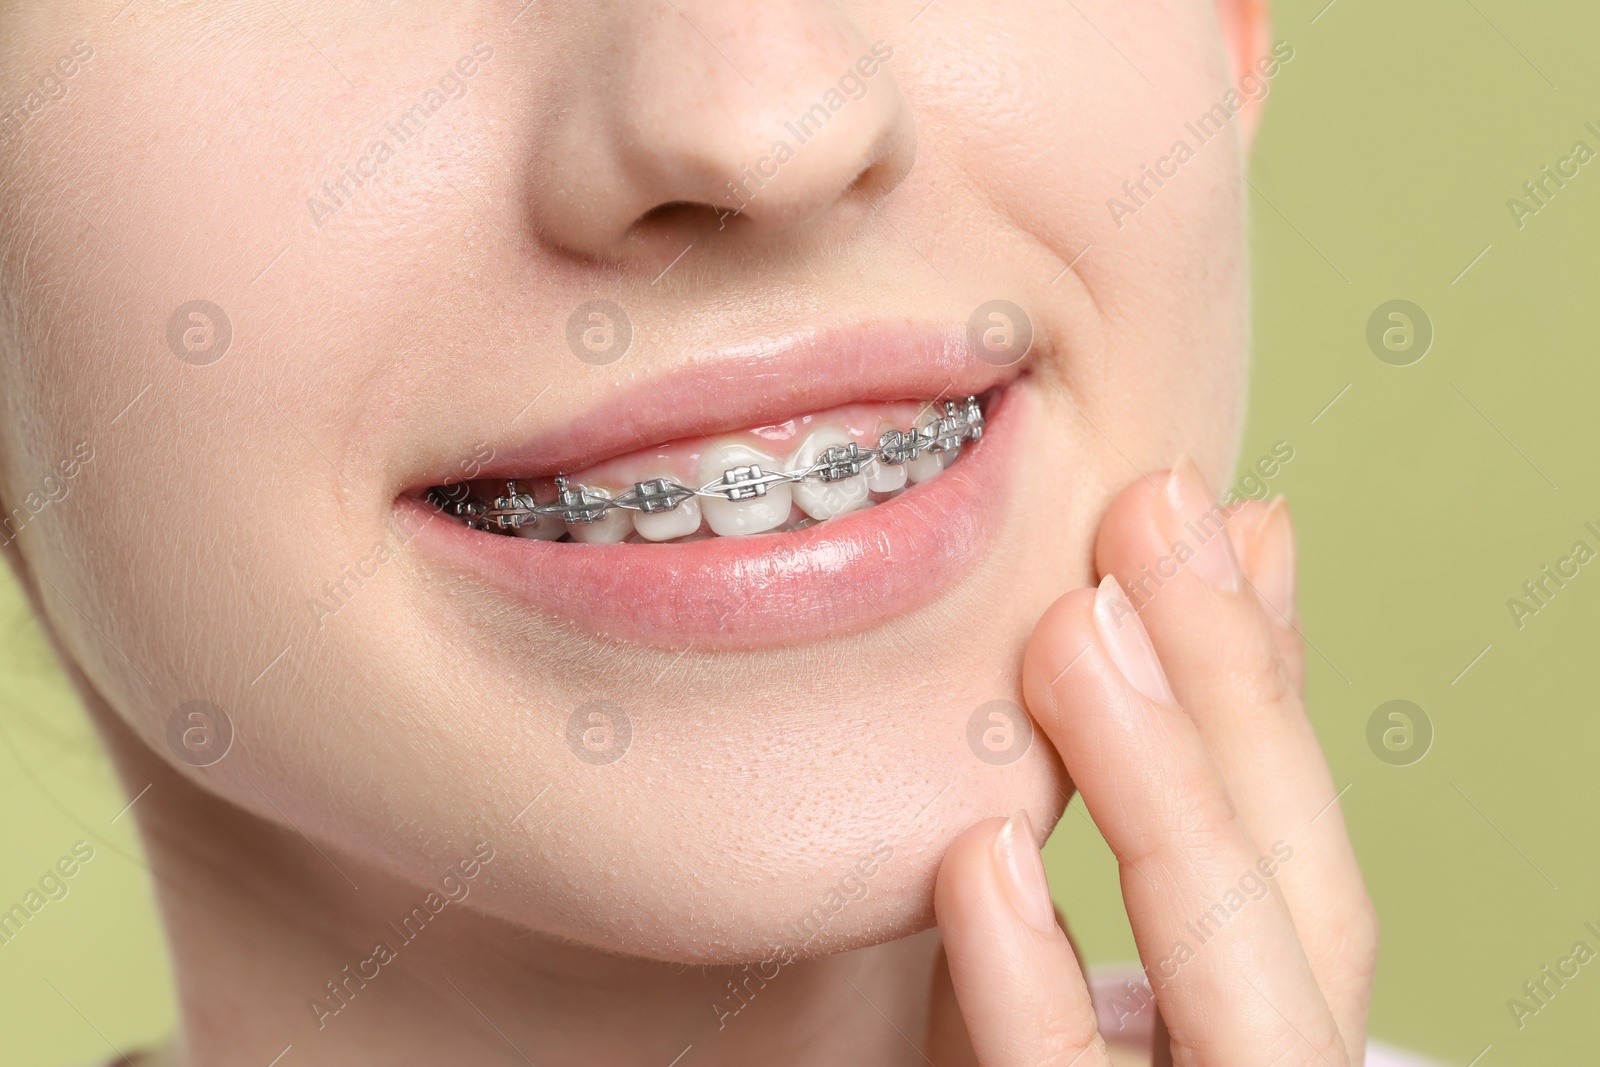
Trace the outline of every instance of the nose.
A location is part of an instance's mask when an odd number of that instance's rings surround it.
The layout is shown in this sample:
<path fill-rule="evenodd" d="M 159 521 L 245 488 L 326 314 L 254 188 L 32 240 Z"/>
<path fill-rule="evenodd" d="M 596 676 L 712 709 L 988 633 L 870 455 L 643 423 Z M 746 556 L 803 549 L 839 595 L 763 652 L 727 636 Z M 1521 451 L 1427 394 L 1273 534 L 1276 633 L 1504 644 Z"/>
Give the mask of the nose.
<path fill-rule="evenodd" d="M 916 125 L 892 71 L 893 45 L 871 40 L 830 0 L 664 0 L 649 4 L 597 4 L 579 16 L 583 45 L 535 111 L 529 198 L 533 226 L 544 241 L 586 257 L 623 261 L 652 254 L 709 229 L 746 240 L 803 230 L 848 228 L 903 179 L 915 155 Z"/>

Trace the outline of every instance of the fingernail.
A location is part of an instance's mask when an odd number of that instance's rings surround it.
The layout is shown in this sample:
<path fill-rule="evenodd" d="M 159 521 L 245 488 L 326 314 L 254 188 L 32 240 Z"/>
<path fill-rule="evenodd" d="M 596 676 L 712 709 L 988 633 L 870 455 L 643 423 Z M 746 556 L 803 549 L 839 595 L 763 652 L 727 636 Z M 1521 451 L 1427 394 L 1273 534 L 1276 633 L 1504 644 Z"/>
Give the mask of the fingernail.
<path fill-rule="evenodd" d="M 1043 933 L 1050 933 L 1057 929 L 1057 922 L 1040 853 L 1035 843 L 1030 820 L 1023 809 L 1009 818 L 996 835 L 994 843 L 997 867 L 1001 882 L 1016 912 L 1029 925 Z"/>
<path fill-rule="evenodd" d="M 1267 605 L 1274 623 L 1286 627 L 1292 624 L 1297 586 L 1297 553 L 1292 523 L 1284 496 L 1279 495 L 1270 505 L 1251 552 L 1254 585 Z"/>
<path fill-rule="evenodd" d="M 1190 555 L 1188 566 L 1210 586 L 1222 592 L 1237 592 L 1242 586 L 1242 574 L 1225 529 L 1228 516 L 1227 509 L 1215 503 L 1210 490 L 1198 469 L 1185 455 L 1172 469 L 1163 491 L 1169 510 L 1167 533 L 1176 551 L 1179 544 L 1187 546 Z"/>
<path fill-rule="evenodd" d="M 1147 698 L 1166 703 L 1174 703 L 1174 697 L 1160 662 L 1141 620 L 1113 575 L 1105 575 L 1098 588 L 1094 606 L 1094 620 L 1101 641 L 1114 663 L 1127 681 Z"/>

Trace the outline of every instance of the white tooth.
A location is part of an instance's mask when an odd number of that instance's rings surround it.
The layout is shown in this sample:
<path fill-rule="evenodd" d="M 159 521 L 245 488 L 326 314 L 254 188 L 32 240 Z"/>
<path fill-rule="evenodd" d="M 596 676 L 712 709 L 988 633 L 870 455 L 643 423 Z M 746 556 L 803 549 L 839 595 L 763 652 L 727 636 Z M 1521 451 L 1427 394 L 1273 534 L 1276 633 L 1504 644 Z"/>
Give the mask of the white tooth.
<path fill-rule="evenodd" d="M 874 459 L 865 464 L 863 468 L 867 486 L 873 492 L 884 493 L 893 492 L 904 487 L 907 480 L 905 464 L 886 464 Z"/>
<path fill-rule="evenodd" d="M 865 506 L 868 501 L 868 486 L 865 476 L 857 475 L 831 482 L 813 478 L 793 484 L 793 502 L 807 515 L 815 519 L 830 519 Z M 788 460 L 788 469 L 797 470 L 811 466 L 828 447 L 851 444 L 851 436 L 843 428 L 824 426 L 808 435 Z"/>
<path fill-rule="evenodd" d="M 939 454 L 923 451 L 917 458 L 908 462 L 905 466 L 909 481 L 914 484 L 930 480 L 941 472 L 944 465 L 941 461 Z M 931 409 L 915 422 L 917 427 L 921 428 L 937 422 L 938 412 Z"/>
<path fill-rule="evenodd" d="M 700 498 L 690 497 L 671 510 L 653 513 L 633 512 L 632 521 L 635 529 L 643 539 L 654 542 L 666 541 L 692 534 L 700 528 L 702 517 Z M 658 471 L 644 476 L 640 481 L 651 481 L 664 478 L 677 483 L 679 476 L 665 471 Z"/>
<path fill-rule="evenodd" d="M 788 483 L 769 485 L 766 494 L 748 500 L 736 501 L 713 497 L 702 498 L 705 516 L 713 532 L 721 536 L 756 534 L 775 529 L 788 521 L 793 500 L 793 493 Z M 724 441 L 709 450 L 702 460 L 700 471 L 701 483 L 705 484 L 721 478 L 726 470 L 743 466 L 759 466 L 764 473 L 779 469 L 775 458 L 747 445 Z"/>
<path fill-rule="evenodd" d="M 568 528 L 573 539 L 578 542 L 602 544 L 620 543 L 634 532 L 634 523 L 630 512 L 622 508 L 612 508 L 607 510 L 603 518 L 596 522 L 571 524 Z M 577 486 L 585 491 L 591 496 L 609 500 L 613 498 L 613 492 L 601 486 Z"/>
<path fill-rule="evenodd" d="M 924 451 L 917 458 L 906 463 L 905 467 L 909 481 L 914 484 L 930 480 L 938 475 L 943 468 L 938 455 Z"/>
<path fill-rule="evenodd" d="M 875 459 L 868 462 L 863 468 L 868 488 L 873 492 L 884 493 L 897 491 L 905 486 L 907 479 L 905 464 L 886 464 Z M 881 422 L 878 427 L 879 436 L 891 429 L 897 429 Z"/>
<path fill-rule="evenodd" d="M 516 536 L 532 539 L 555 541 L 562 537 L 568 530 L 567 525 L 560 519 L 547 515 L 540 515 L 535 523 L 527 523 L 515 530 Z"/>

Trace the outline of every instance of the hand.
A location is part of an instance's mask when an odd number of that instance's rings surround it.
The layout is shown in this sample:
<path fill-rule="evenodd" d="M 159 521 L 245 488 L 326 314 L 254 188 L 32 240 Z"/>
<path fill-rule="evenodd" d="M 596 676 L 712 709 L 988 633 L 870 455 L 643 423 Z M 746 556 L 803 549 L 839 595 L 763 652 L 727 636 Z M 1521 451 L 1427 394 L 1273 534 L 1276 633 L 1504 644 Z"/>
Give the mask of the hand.
<path fill-rule="evenodd" d="M 1102 585 L 1063 595 L 1042 617 L 1027 647 L 1023 682 L 1029 709 L 1060 754 L 1093 819 L 1119 860 L 1122 893 L 1177 1067 L 1360 1066 L 1377 942 L 1376 920 L 1346 833 L 1331 776 L 1303 707 L 1303 652 L 1294 620 L 1294 538 L 1283 503 L 1213 510 L 1206 485 L 1191 462 L 1125 489 L 1108 511 L 1094 549 Z M 1110 1067 L 1079 961 L 1051 908 L 1034 832 L 1022 812 L 973 826 L 950 847 L 937 878 L 936 905 L 952 985 L 970 1046 L 935 1061 L 1001 1067 Z M 1154 1063 L 1166 1063 L 1166 1042 L 1158 1039 Z M 1122 590 L 1132 584 L 1137 613 Z"/>

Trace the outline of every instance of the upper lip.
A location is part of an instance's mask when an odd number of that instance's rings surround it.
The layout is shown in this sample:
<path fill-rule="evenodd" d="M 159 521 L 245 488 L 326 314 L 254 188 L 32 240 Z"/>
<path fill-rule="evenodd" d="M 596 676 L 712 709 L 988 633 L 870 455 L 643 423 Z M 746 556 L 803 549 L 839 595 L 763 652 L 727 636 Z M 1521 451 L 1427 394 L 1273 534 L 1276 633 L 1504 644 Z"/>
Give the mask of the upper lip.
<path fill-rule="evenodd" d="M 825 330 L 808 330 L 737 346 L 653 376 L 644 375 L 572 417 L 533 436 L 490 438 L 493 455 L 479 466 L 475 478 L 534 477 L 582 469 L 606 458 L 669 441 L 754 427 L 851 402 L 956 399 L 1007 384 L 1021 373 L 1025 363 L 999 368 L 972 357 L 962 328 L 905 322 L 879 322 Z M 430 485 L 460 479 L 459 464 L 445 463 Z"/>

